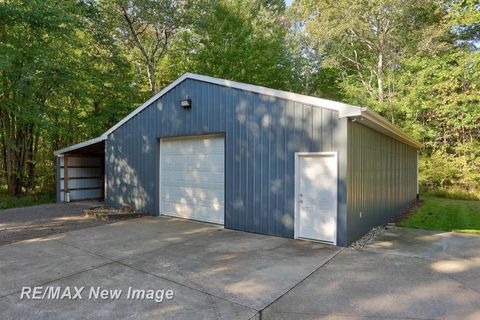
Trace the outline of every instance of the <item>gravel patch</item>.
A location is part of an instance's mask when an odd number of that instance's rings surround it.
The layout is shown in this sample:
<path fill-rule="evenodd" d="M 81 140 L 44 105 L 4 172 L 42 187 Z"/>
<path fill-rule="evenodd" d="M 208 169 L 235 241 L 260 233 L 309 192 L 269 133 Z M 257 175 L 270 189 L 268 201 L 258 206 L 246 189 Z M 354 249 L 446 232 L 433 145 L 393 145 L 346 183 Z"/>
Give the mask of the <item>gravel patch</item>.
<path fill-rule="evenodd" d="M 364 248 L 367 244 L 371 242 L 376 238 L 381 235 L 388 229 L 388 225 L 380 225 L 382 226 L 375 227 L 360 239 L 350 245 L 350 248 L 359 249 L 360 249 Z"/>
<path fill-rule="evenodd" d="M 85 217 L 101 220 L 126 219 L 137 218 L 145 216 L 146 214 L 140 211 L 136 211 L 132 206 L 126 205 L 120 209 L 107 207 L 105 206 L 90 208 L 85 209 L 83 213 Z"/>
<path fill-rule="evenodd" d="M 52 235 L 69 231 L 92 227 L 114 222 L 107 220 L 105 221 L 93 219 L 83 215 L 83 209 L 99 206 L 99 202 L 75 202 L 71 203 L 56 203 L 25 207 L 0 210 L 0 245 L 3 245 L 24 240 Z"/>

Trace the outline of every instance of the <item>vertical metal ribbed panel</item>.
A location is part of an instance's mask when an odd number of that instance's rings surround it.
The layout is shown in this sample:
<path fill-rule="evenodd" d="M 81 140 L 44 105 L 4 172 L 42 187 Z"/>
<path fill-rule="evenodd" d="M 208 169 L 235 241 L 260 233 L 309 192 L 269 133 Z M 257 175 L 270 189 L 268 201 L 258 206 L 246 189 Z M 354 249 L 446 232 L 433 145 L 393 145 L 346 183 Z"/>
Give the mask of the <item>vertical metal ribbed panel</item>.
<path fill-rule="evenodd" d="M 392 217 L 408 207 L 416 199 L 417 187 L 417 149 L 358 123 L 349 121 L 348 132 L 347 208 L 348 242 L 352 242 L 360 238 L 373 227 L 388 222 Z"/>
<path fill-rule="evenodd" d="M 337 151 L 339 126 L 338 112 L 272 97 L 194 80 L 187 79 L 112 133 L 106 143 L 106 177 L 107 181 L 106 200 L 108 205 L 118 206 L 129 203 L 152 214 L 158 214 L 158 187 L 159 137 L 188 136 L 221 133 L 225 134 L 225 228 L 289 237 L 293 237 L 294 201 L 294 152 L 306 152 Z M 192 109 L 182 109 L 179 101 L 187 96 L 192 100 Z"/>

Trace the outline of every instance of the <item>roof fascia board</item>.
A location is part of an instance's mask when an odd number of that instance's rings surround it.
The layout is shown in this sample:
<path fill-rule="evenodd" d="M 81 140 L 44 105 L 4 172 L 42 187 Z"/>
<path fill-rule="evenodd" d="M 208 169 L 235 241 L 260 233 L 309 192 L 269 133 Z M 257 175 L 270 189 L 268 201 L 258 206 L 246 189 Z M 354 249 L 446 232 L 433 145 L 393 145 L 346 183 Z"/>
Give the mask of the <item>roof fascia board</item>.
<path fill-rule="evenodd" d="M 54 155 L 59 156 L 62 154 L 78 149 L 91 145 L 98 143 L 107 139 L 101 135 L 100 137 L 98 137 L 88 140 L 82 142 L 65 148 L 54 151 Z"/>

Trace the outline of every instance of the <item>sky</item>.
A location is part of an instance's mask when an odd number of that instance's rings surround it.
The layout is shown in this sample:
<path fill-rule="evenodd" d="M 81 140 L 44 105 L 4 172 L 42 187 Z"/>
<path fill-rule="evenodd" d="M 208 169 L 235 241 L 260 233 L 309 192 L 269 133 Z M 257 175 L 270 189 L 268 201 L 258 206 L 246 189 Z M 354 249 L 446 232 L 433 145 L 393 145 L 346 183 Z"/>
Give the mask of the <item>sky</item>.
<path fill-rule="evenodd" d="M 289 6 L 292 4 L 293 0 L 285 0 L 286 5 Z"/>

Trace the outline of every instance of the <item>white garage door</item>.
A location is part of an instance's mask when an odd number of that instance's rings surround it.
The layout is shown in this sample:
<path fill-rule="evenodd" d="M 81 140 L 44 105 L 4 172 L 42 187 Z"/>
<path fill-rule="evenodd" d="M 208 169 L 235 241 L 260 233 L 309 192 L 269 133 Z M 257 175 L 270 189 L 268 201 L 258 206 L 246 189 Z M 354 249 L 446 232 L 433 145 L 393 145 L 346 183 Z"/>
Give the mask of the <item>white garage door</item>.
<path fill-rule="evenodd" d="M 220 224 L 224 224 L 224 137 L 210 137 L 202 137 L 174 139 L 161 139 L 160 144 L 160 214 Z"/>

